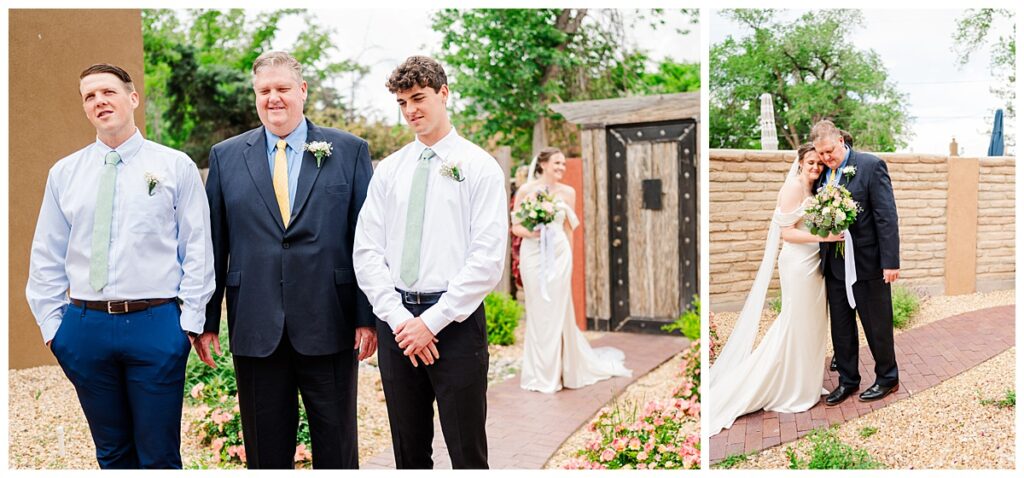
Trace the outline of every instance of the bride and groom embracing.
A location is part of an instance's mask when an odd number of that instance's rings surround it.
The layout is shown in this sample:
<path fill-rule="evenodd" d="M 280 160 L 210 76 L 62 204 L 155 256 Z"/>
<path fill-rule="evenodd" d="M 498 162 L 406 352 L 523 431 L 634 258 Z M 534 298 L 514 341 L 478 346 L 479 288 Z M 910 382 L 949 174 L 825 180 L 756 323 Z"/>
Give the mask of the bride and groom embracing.
<path fill-rule="evenodd" d="M 780 191 L 767 238 L 763 261 L 733 330 L 711 370 L 710 384 L 711 436 L 732 425 L 738 417 L 761 409 L 783 413 L 796 413 L 811 409 L 824 394 L 826 406 L 837 406 L 859 390 L 857 314 L 859 315 L 875 365 L 875 382 L 857 398 L 862 401 L 876 401 L 898 390 L 898 373 L 894 350 L 891 285 L 899 276 L 899 240 L 897 211 L 887 166 L 879 157 L 852 149 L 853 138 L 826 119 L 813 126 L 809 143 L 802 145 Z M 848 189 L 860 212 L 847 231 L 822 237 L 811 233 L 804 221 L 816 190 L 829 184 Z M 782 310 L 759 344 L 754 348 L 765 298 L 778 256 Z M 829 328 L 834 351 L 832 369 L 838 371 L 839 385 L 830 392 L 821 387 Z"/>

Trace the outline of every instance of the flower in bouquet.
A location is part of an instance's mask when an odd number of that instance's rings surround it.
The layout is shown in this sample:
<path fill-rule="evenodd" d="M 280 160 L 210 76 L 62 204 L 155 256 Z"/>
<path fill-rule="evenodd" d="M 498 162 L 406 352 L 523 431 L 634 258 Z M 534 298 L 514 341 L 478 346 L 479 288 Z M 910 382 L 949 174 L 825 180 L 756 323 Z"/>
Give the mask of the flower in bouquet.
<path fill-rule="evenodd" d="M 805 211 L 805 224 L 812 234 L 822 237 L 826 237 L 830 234 L 838 234 L 848 229 L 856 220 L 858 214 L 862 209 L 858 203 L 852 199 L 851 193 L 844 186 L 826 185 L 818 190 Z M 844 255 L 845 244 L 841 243 L 836 247 L 837 254 Z"/>
<path fill-rule="evenodd" d="M 535 230 L 537 226 L 553 222 L 557 211 L 555 197 L 546 191 L 540 191 L 535 196 L 529 197 L 523 200 L 518 211 L 515 214 L 515 219 L 526 228 L 531 231 Z"/>

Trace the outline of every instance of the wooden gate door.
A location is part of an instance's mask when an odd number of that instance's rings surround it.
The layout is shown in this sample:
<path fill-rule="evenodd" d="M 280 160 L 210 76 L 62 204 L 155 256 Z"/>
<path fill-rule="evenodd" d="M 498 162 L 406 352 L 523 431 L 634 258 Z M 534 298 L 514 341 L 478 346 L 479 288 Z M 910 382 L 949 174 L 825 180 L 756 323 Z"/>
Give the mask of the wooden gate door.
<path fill-rule="evenodd" d="M 611 330 L 653 333 L 662 333 L 661 326 L 678 318 L 698 290 L 697 173 L 696 122 L 692 120 L 609 126 L 607 136 L 610 266 Z"/>

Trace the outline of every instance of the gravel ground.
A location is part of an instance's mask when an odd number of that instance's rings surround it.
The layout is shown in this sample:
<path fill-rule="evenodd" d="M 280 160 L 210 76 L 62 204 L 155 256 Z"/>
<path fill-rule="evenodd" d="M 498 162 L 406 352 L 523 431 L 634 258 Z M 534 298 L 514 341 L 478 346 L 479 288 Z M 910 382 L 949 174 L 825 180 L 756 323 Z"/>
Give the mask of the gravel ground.
<path fill-rule="evenodd" d="M 1011 348 L 976 367 L 938 385 L 872 413 L 844 423 L 838 427 L 838 435 L 843 442 L 868 451 L 873 458 L 890 468 L 909 469 L 952 468 L 1014 468 L 1014 409 L 981 404 L 981 399 L 1003 399 L 1006 391 L 1015 389 L 1015 348 Z M 896 329 L 897 333 L 966 312 L 997 306 L 1014 304 L 1014 291 L 1008 290 L 957 296 L 926 297 L 922 302 L 921 308 L 904 330 Z M 765 450 L 738 464 L 736 468 L 775 469 L 789 467 L 785 449 L 809 450 L 808 440 L 804 438 Z M 737 313 L 715 314 L 715 323 L 723 341 L 734 325 Z M 762 322 L 759 337 L 763 336 L 774 316 L 769 310 Z M 861 436 L 861 429 L 876 428 L 877 432 L 865 438 Z M 861 334 L 861 345 L 867 344 Z"/>
<path fill-rule="evenodd" d="M 681 352 L 639 379 L 626 388 L 619 396 L 606 406 L 614 408 L 618 407 L 623 410 L 636 410 L 641 411 L 648 401 L 666 399 L 670 396 L 674 386 L 678 380 L 678 374 L 683 360 Z M 598 415 L 596 414 L 566 440 L 545 464 L 544 469 L 559 469 L 575 456 L 576 451 L 583 448 L 586 443 L 595 435 L 586 428 L 589 423 Z M 686 433 L 699 432 L 699 422 L 690 422 L 691 429 L 685 429 Z"/>
<path fill-rule="evenodd" d="M 94 448 L 85 418 L 72 386 L 58 366 L 46 366 L 20 370 L 9 370 L 9 467 L 17 469 L 97 469 Z M 390 429 L 375 356 L 359 366 L 358 416 L 360 461 L 391 449 Z M 508 346 L 490 346 L 489 384 L 498 383 L 515 375 L 519 370 L 525 324 L 525 319 L 516 330 L 516 344 Z M 212 468 L 212 453 L 201 445 L 198 436 L 188 428 L 197 413 L 195 408 L 186 405 L 183 410 L 182 457 L 185 468 Z M 62 455 L 58 442 L 58 425 L 64 428 L 64 452 Z M 589 340 L 594 340 L 604 334 L 590 331 L 584 333 Z M 235 466 L 221 464 L 216 466 L 231 468 Z"/>

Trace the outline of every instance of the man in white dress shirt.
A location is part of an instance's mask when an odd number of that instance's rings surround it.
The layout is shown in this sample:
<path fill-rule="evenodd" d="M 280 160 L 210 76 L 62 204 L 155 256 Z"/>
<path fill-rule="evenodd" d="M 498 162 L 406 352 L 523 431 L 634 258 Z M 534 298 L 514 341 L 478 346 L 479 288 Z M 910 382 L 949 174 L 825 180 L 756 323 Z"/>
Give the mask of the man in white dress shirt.
<path fill-rule="evenodd" d="M 508 215 L 504 173 L 495 160 L 484 150 L 458 135 L 451 125 L 446 108 L 449 91 L 443 67 L 431 58 L 413 55 L 392 72 L 386 86 L 396 97 L 404 116 L 416 134 L 416 140 L 381 161 L 374 173 L 357 226 L 354 247 L 354 266 L 359 287 L 366 293 L 378 320 L 379 363 L 387 406 L 397 468 L 432 468 L 433 404 L 436 397 L 442 430 L 454 468 L 487 468 L 487 441 L 485 431 L 488 358 L 486 324 L 482 301 L 502 277 L 508 232 Z"/>
<path fill-rule="evenodd" d="M 99 64 L 84 70 L 79 80 L 84 112 L 97 131 L 97 141 L 57 162 L 50 171 L 32 245 L 27 298 L 45 341 L 76 389 L 96 447 L 97 460 L 101 468 L 181 468 L 180 427 L 186 363 L 192 340 L 204 327 L 206 303 L 214 290 L 213 258 L 208 204 L 198 169 L 188 155 L 144 139 L 134 123 L 133 113 L 140 101 L 129 74 L 115 65 Z"/>

